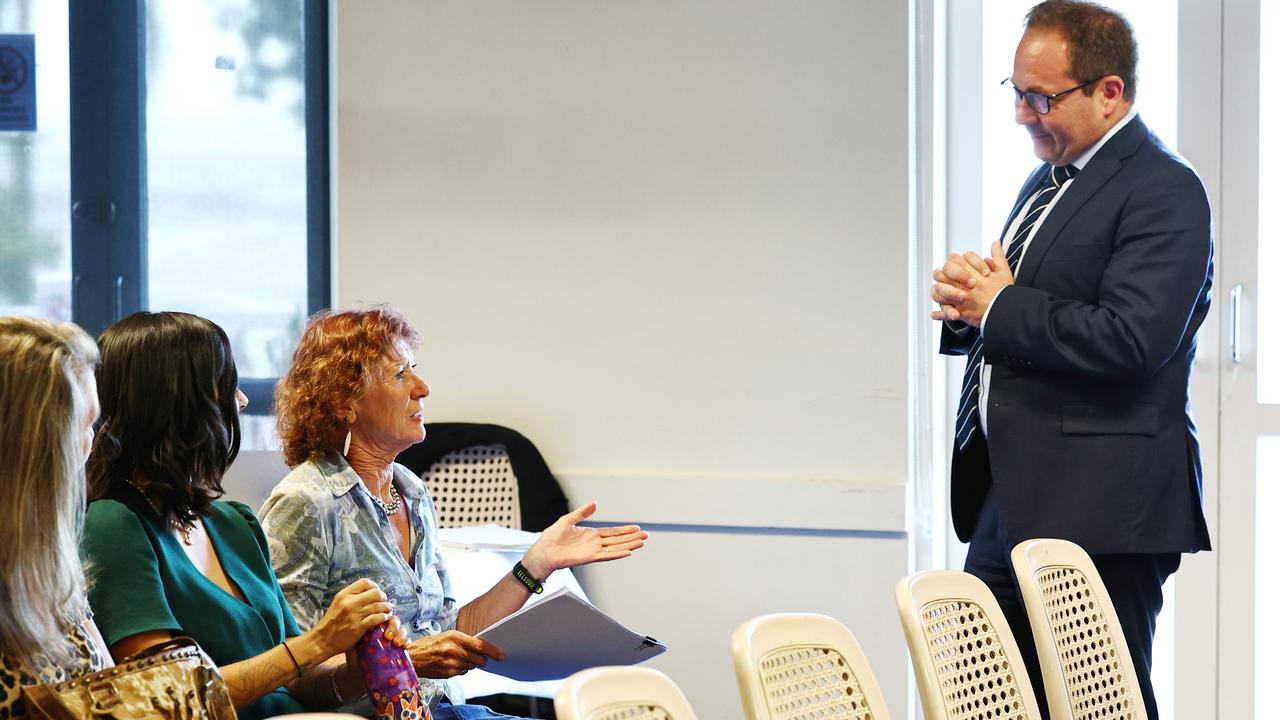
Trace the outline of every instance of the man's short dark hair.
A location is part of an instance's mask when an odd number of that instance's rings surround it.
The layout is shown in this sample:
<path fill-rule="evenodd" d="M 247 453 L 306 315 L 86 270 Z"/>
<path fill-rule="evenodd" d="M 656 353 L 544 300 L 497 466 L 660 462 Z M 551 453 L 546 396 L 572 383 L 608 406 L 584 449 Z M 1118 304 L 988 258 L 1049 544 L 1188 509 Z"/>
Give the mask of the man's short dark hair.
<path fill-rule="evenodd" d="M 1025 17 L 1025 29 L 1056 30 L 1066 38 L 1071 49 L 1070 72 L 1075 80 L 1083 82 L 1109 75 L 1119 76 L 1124 82 L 1123 97 L 1131 103 L 1136 95 L 1137 44 L 1131 26 L 1121 14 L 1097 4 L 1080 0 L 1045 0 L 1031 9 Z M 1084 88 L 1085 94 L 1091 94 L 1093 87 Z"/>

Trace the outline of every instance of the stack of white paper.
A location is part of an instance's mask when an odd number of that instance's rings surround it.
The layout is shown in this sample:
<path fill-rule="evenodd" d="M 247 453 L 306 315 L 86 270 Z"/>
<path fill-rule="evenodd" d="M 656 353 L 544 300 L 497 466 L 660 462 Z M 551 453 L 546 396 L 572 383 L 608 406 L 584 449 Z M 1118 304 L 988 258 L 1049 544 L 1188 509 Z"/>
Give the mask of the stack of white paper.
<path fill-rule="evenodd" d="M 493 524 L 452 528 L 443 528 L 439 530 L 439 536 L 442 546 L 472 551 L 521 552 L 529 549 L 538 538 L 538 534 L 509 528 Z"/>

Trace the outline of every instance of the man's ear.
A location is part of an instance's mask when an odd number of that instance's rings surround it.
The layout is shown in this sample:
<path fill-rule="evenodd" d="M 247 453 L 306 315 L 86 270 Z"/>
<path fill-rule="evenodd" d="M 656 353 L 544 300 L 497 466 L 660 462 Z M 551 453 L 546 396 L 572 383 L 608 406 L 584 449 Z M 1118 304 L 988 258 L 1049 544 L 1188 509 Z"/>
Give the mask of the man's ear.
<path fill-rule="evenodd" d="M 1117 110 L 1124 100 L 1124 81 L 1118 76 L 1110 75 L 1103 78 L 1099 81 L 1100 87 L 1098 91 L 1101 95 L 1101 99 L 1104 105 L 1104 110 L 1109 114 Z"/>

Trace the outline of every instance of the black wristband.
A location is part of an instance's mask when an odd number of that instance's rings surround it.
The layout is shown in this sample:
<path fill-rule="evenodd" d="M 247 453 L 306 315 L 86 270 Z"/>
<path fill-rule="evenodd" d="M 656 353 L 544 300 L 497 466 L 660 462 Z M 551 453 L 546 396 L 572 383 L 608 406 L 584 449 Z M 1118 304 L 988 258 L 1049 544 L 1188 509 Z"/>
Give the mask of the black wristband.
<path fill-rule="evenodd" d="M 530 593 L 539 594 L 543 592 L 543 585 L 524 567 L 522 563 L 518 561 L 513 567 L 512 574 Z"/>
<path fill-rule="evenodd" d="M 289 657 L 295 666 L 298 678 L 302 678 L 302 672 L 301 667 L 291 649 L 286 642 L 279 643 L 284 647 Z"/>

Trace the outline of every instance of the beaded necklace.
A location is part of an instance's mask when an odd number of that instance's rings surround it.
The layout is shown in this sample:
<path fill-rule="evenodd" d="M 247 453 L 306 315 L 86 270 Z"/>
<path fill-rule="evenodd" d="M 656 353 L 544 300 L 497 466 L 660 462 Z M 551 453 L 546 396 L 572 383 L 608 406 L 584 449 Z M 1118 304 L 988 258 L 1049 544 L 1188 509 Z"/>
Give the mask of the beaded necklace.
<path fill-rule="evenodd" d="M 391 502 L 386 502 L 373 493 L 369 493 L 371 498 L 374 502 L 384 513 L 389 518 L 398 513 L 401 507 L 401 498 L 393 481 L 390 486 Z"/>
<path fill-rule="evenodd" d="M 188 546 L 192 545 L 190 534 L 194 529 L 195 526 L 193 522 L 181 522 L 174 517 L 170 517 L 168 523 L 170 528 L 178 532 L 184 545 Z M 139 488 L 132 478 L 127 478 L 126 482 L 138 492 L 158 516 L 164 519 L 165 515 L 156 503 Z"/>

